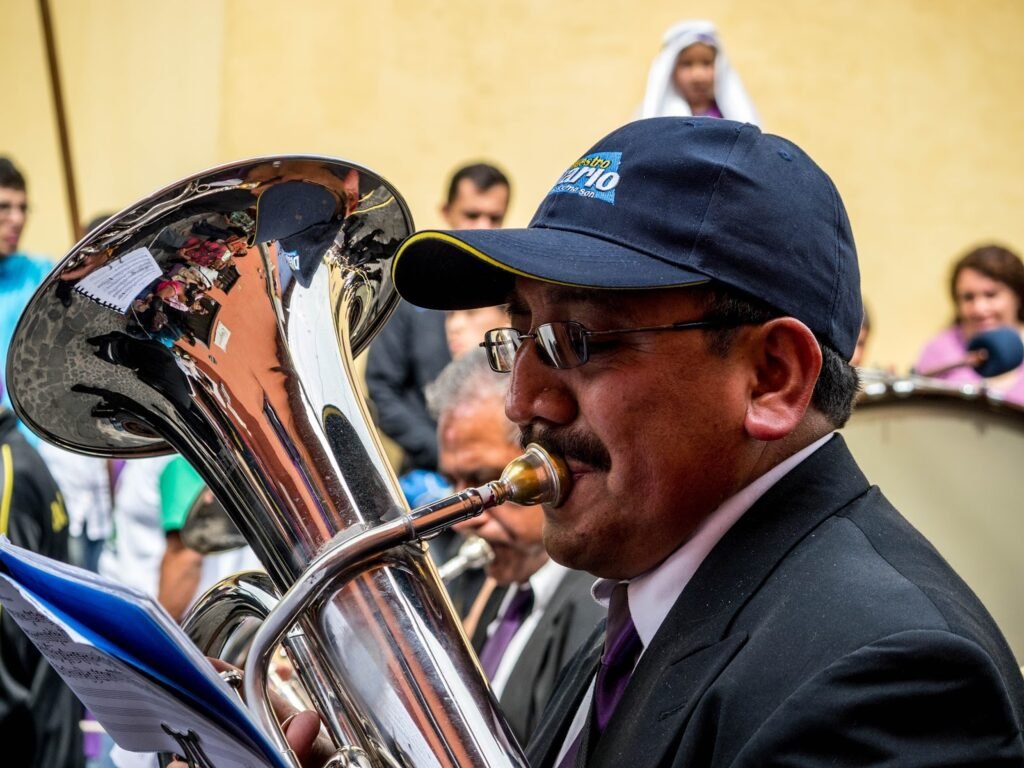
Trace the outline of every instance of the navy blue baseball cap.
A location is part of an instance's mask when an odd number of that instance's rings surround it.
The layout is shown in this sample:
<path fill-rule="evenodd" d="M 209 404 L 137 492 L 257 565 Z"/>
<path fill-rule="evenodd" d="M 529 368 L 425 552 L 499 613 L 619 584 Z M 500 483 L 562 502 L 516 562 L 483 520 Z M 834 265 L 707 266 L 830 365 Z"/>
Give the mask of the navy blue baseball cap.
<path fill-rule="evenodd" d="M 553 186 L 526 229 L 420 231 L 401 244 L 392 268 L 398 293 L 415 305 L 437 309 L 473 308 L 506 302 L 518 276 L 575 287 L 622 290 L 680 287 L 715 281 L 763 301 L 784 314 L 797 318 L 848 360 L 853 354 L 863 315 L 855 247 L 847 214 L 833 182 L 797 145 L 754 126 L 721 119 L 682 117 L 639 120 L 610 133 L 570 166 Z"/>

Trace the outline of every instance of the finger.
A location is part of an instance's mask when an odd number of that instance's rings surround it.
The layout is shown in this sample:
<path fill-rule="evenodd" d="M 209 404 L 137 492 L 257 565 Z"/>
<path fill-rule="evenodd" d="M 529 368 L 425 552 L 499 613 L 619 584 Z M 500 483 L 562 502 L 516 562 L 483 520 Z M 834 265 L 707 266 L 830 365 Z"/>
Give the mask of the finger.
<path fill-rule="evenodd" d="M 293 706 L 272 687 L 269 687 L 267 692 L 274 712 L 279 722 L 286 722 L 301 711 Z"/>
<path fill-rule="evenodd" d="M 211 664 L 218 672 L 227 671 L 237 671 L 242 672 L 241 668 L 235 666 L 225 661 L 215 657 L 206 657 Z"/>
<path fill-rule="evenodd" d="M 320 737 L 320 720 L 318 714 L 311 710 L 306 710 L 293 715 L 285 724 L 285 734 L 287 742 L 294 752 L 300 764 L 306 768 L 318 768 L 333 754 L 333 749 L 327 739 Z"/>
<path fill-rule="evenodd" d="M 269 688 L 268 691 L 273 710 L 279 722 L 285 722 L 299 711 L 289 703 L 272 688 Z M 215 657 L 207 657 L 212 666 L 219 672 L 232 671 L 241 673 L 241 669 L 227 662 Z"/>
<path fill-rule="evenodd" d="M 334 753 L 334 748 L 329 739 L 321 731 L 319 715 L 316 711 L 310 710 L 299 711 L 271 688 L 267 690 L 275 714 L 281 724 L 286 738 L 303 768 L 320 768 Z M 242 671 L 237 667 L 216 657 L 207 657 L 211 664 L 218 672 L 231 671 Z M 186 764 L 176 760 L 168 768 L 189 768 Z"/>

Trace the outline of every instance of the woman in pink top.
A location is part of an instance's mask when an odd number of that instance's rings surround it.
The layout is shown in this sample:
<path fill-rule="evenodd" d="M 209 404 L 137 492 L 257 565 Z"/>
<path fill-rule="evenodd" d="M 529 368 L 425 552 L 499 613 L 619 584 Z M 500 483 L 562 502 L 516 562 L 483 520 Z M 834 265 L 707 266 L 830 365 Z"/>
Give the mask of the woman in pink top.
<path fill-rule="evenodd" d="M 977 333 L 1006 325 L 1020 332 L 1024 329 L 1024 264 L 1014 252 L 997 245 L 985 245 L 970 251 L 954 265 L 950 286 L 956 314 L 954 324 L 930 340 L 925 346 L 915 366 L 915 371 L 924 374 L 963 359 L 967 353 L 967 341 Z M 983 379 L 970 367 L 955 368 L 936 377 L 954 383 L 985 383 L 988 388 L 1000 394 L 1008 401 L 1024 406 L 1024 365 L 1010 372 L 990 379 Z"/>

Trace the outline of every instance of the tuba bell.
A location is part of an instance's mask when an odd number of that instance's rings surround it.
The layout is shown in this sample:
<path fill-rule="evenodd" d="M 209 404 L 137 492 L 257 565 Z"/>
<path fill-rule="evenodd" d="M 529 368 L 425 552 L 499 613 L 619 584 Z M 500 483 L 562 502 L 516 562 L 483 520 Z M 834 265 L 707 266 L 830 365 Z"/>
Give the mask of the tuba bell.
<path fill-rule="evenodd" d="M 496 500 L 495 490 L 409 512 L 354 381 L 353 360 L 386 320 L 398 299 L 389 274 L 392 255 L 413 227 L 405 202 L 387 182 L 357 164 L 323 157 L 279 155 L 222 166 L 174 183 L 111 218 L 77 244 L 41 286 L 19 322 L 12 344 L 6 377 L 16 413 L 42 438 L 67 449 L 96 456 L 145 457 L 177 450 L 195 466 L 259 558 L 268 575 L 243 582 L 231 596 L 264 623 L 256 631 L 261 656 L 284 641 L 330 735 L 348 758 L 337 763 L 400 766 L 525 766 L 420 539 Z M 274 620 L 277 601 L 295 608 L 299 587 L 314 579 L 311 564 L 333 567 L 338 579 L 318 582 L 290 623 Z M 540 498 L 532 481 L 502 490 L 517 499 Z M 247 686 L 266 677 L 247 668 Z"/>

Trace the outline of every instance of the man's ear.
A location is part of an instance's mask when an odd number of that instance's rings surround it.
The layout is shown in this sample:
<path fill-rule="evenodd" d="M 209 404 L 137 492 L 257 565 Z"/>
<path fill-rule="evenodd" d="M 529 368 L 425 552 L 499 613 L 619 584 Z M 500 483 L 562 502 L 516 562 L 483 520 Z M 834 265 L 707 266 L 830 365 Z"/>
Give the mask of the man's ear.
<path fill-rule="evenodd" d="M 821 348 L 809 328 L 794 318 L 784 317 L 753 327 L 748 341 L 754 367 L 754 377 L 744 424 L 748 435 L 754 439 L 764 441 L 778 440 L 792 433 L 802 421 L 809 406 L 822 364 Z"/>

